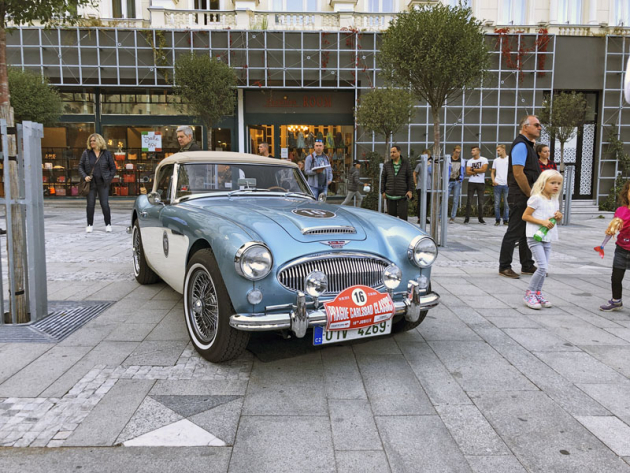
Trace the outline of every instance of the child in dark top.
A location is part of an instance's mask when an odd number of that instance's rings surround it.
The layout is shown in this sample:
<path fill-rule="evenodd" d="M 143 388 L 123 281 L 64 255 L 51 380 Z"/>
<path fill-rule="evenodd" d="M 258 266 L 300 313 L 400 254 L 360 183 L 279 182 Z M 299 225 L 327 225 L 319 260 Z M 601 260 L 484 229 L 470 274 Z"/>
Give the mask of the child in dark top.
<path fill-rule="evenodd" d="M 621 309 L 623 307 L 622 298 L 622 283 L 626 270 L 630 268 L 630 179 L 624 185 L 618 196 L 618 201 L 620 206 L 616 211 L 613 219 L 610 223 L 605 233 L 612 236 L 619 232 L 616 243 L 611 281 L 612 289 L 612 299 L 600 306 L 600 310 L 605 311 L 612 311 Z"/>

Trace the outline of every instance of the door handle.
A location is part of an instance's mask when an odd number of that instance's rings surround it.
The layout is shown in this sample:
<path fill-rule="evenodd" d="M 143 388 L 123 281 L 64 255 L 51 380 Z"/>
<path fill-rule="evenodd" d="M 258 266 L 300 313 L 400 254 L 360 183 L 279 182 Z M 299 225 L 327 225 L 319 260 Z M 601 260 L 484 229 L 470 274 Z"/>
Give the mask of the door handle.
<path fill-rule="evenodd" d="M 140 214 L 142 218 L 146 218 L 148 215 L 149 214 L 145 211 L 141 211 Z"/>

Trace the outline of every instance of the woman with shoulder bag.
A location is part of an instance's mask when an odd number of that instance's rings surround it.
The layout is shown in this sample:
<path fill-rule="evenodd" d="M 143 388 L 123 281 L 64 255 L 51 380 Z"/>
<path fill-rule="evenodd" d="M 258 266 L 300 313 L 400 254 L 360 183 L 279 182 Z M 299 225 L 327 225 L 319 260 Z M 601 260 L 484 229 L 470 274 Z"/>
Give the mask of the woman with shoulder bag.
<path fill-rule="evenodd" d="M 83 179 L 90 184 L 90 188 L 87 198 L 87 222 L 86 233 L 91 233 L 93 230 L 93 225 L 96 197 L 98 195 L 106 226 L 106 232 L 111 232 L 111 214 L 108 199 L 110 183 L 116 172 L 116 168 L 114 160 L 111 154 L 106 148 L 106 144 L 104 138 L 99 134 L 90 134 L 87 143 L 87 148 L 82 154 L 79 165 L 79 171 Z"/>

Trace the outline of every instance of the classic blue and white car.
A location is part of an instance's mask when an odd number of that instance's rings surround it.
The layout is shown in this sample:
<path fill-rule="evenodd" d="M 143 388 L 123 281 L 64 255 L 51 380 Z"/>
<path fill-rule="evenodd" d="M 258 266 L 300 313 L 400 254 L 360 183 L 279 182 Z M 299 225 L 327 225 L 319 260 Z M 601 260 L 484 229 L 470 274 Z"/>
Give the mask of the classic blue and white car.
<path fill-rule="evenodd" d="M 134 274 L 139 283 L 148 284 L 162 280 L 184 296 L 185 319 L 191 340 L 197 351 L 209 361 L 218 362 L 235 358 L 245 349 L 252 331 L 280 331 L 287 336 L 305 337 L 309 328 L 313 328 L 313 340 L 316 345 L 367 337 L 412 329 L 422 322 L 428 310 L 438 304 L 439 296 L 430 289 L 430 270 L 438 252 L 434 241 L 414 225 L 370 210 L 328 204 L 314 198 L 299 168 L 291 162 L 238 153 L 198 151 L 179 153 L 162 160 L 156 170 L 152 192 L 136 199 L 131 221 Z"/>

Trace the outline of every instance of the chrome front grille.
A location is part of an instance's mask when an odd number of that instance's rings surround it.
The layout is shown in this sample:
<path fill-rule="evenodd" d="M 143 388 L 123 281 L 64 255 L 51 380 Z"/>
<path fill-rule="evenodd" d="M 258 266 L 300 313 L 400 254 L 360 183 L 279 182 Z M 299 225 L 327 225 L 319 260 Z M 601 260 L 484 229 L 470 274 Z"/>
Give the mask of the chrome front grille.
<path fill-rule="evenodd" d="M 305 228 L 301 231 L 303 235 L 308 235 L 331 234 L 356 234 L 356 228 L 349 226 L 337 226 L 333 227 L 311 227 Z"/>
<path fill-rule="evenodd" d="M 358 285 L 363 285 L 374 288 L 383 286 L 383 270 L 390 264 L 387 260 L 369 255 L 353 254 L 328 254 L 326 255 L 315 255 L 300 259 L 286 266 L 279 272 L 278 279 L 283 286 L 292 291 L 304 291 L 304 279 L 311 272 L 317 270 L 324 272 L 328 277 L 328 287 L 327 294 L 336 294 L 351 286 Z"/>

